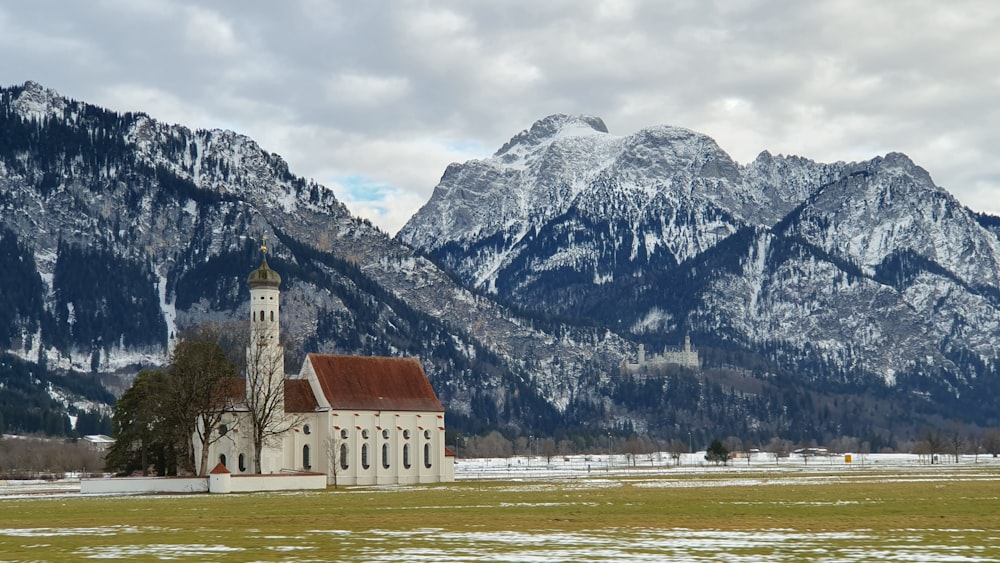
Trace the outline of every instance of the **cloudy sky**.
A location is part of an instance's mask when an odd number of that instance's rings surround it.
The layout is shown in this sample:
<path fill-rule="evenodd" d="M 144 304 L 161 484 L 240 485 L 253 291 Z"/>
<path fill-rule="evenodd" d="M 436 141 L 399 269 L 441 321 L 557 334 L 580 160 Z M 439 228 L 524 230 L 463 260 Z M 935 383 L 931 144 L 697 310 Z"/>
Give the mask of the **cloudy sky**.
<path fill-rule="evenodd" d="M 393 233 L 427 200 L 448 163 L 489 156 L 516 133 L 552 113 L 593 114 L 603 118 L 612 134 L 626 135 L 655 123 L 681 126 L 708 134 L 742 164 L 764 151 L 805 156 L 819 161 L 864 160 L 893 151 L 905 152 L 969 208 L 1000 214 L 1000 3 L 985 1 L 895 1 L 640 0 L 348 1 L 297 0 L 273 1 L 93 0 L 89 2 L 34 0 L 0 4 L 0 85 L 9 86 L 33 80 L 64 95 L 121 111 L 144 111 L 155 118 L 196 128 L 227 128 L 249 136 L 287 160 L 293 172 L 326 185 L 355 212 Z"/>

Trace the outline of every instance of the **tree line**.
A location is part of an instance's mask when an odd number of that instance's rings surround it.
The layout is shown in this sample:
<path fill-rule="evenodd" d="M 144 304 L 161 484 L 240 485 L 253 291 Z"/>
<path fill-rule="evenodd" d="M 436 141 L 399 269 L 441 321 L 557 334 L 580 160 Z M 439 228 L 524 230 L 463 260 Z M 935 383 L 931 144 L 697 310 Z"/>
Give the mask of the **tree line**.
<path fill-rule="evenodd" d="M 770 454 L 777 463 L 798 450 L 805 459 L 824 449 L 829 455 L 909 452 L 921 456 L 928 463 L 959 462 L 963 456 L 1000 456 L 1000 428 L 966 432 L 955 429 L 947 431 L 925 427 L 918 438 L 905 441 L 894 447 L 846 436 L 821 444 L 809 439 L 795 441 L 777 436 L 762 440 L 734 436 L 702 438 L 713 434 L 702 431 L 670 438 L 654 438 L 649 435 L 619 431 L 596 433 L 565 434 L 560 437 L 527 435 L 506 435 L 497 430 L 471 435 L 449 430 L 447 440 L 459 458 L 508 458 L 516 456 L 542 457 L 550 463 L 554 457 L 574 455 L 623 455 L 632 466 L 653 461 L 655 456 L 665 453 L 677 464 L 682 454 L 704 451 L 704 461 L 718 465 L 728 463 L 736 458 L 748 459 L 758 452 Z"/>

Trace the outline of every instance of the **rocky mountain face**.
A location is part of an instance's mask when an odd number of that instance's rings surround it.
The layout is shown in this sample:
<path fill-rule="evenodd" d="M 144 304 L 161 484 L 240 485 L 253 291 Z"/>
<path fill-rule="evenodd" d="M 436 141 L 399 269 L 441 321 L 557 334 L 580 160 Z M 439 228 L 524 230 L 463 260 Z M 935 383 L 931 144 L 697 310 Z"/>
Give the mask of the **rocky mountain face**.
<path fill-rule="evenodd" d="M 429 202 L 399 232 L 398 239 L 419 249 L 471 288 L 527 313 L 595 324 L 651 345 L 680 342 L 685 334 L 706 347 L 733 348 L 765 358 L 801 380 L 857 398 L 860 393 L 919 400 L 906 408 L 938 409 L 941 416 L 984 424 L 996 423 L 1000 327 L 1000 247 L 996 217 L 974 214 L 933 182 L 929 174 L 900 153 L 863 162 L 826 164 L 764 152 L 748 165 L 736 164 L 710 137 L 674 127 L 651 127 L 629 136 L 612 136 L 598 117 L 556 115 L 543 119 L 513 138 L 490 158 L 449 166 Z"/>
<path fill-rule="evenodd" d="M 0 375 L 12 381 L 21 372 L 50 397 L 22 410 L 11 394 L 2 422 L 9 431 L 39 430 L 41 414 L 61 409 L 72 415 L 99 409 L 110 400 L 102 388 L 84 392 L 64 381 L 100 380 L 115 388 L 113 374 L 132 375 L 141 367 L 165 364 L 170 346 L 184 329 L 205 322 L 241 322 L 248 316 L 246 275 L 260 263 L 260 238 L 268 235 L 269 263 L 283 275 L 283 330 L 289 339 L 288 372 L 296 372 L 306 351 L 420 356 L 455 428 L 470 430 L 493 428 L 550 430 L 568 420 L 567 409 L 572 402 L 602 403 L 596 383 L 616 367 L 629 347 L 608 331 L 559 327 L 543 331 L 492 302 L 455 284 L 445 272 L 366 222 L 351 216 L 326 188 L 293 175 L 279 156 L 266 152 L 250 139 L 229 131 L 196 131 L 160 123 L 143 114 L 118 114 L 71 100 L 31 82 L 0 91 L 0 288 L 6 295 L 0 310 L 0 346 L 9 352 L 0 366 Z"/>

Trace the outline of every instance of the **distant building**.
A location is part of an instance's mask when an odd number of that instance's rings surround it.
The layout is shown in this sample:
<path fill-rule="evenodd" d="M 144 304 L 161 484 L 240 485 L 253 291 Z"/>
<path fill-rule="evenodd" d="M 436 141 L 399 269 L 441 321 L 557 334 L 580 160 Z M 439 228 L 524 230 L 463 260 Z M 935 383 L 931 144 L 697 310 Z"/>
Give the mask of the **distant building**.
<path fill-rule="evenodd" d="M 111 447 L 115 442 L 115 440 L 109 436 L 105 435 L 86 435 L 82 438 L 88 445 L 89 448 L 95 451 L 105 451 Z"/>
<path fill-rule="evenodd" d="M 219 439 L 209 445 L 209 468 L 219 462 L 234 475 L 254 473 L 249 398 L 258 397 L 262 402 L 267 389 L 277 390 L 276 406 L 283 415 L 276 420 L 282 431 L 261 448 L 261 474 L 302 471 L 326 473 L 328 482 L 343 485 L 441 482 L 454 480 L 454 459 L 445 446 L 444 410 L 417 359 L 308 354 L 298 376 L 285 374 L 279 328 L 280 276 L 265 261 L 249 275 L 251 328 L 246 377 L 233 382 L 225 392 L 236 400 L 217 429 Z M 201 445 L 196 435 L 194 460 L 200 459 Z"/>
<path fill-rule="evenodd" d="M 654 355 L 647 357 L 644 345 L 640 344 L 638 348 L 637 363 L 623 363 L 623 371 L 627 373 L 635 373 L 645 370 L 660 368 L 671 364 L 698 370 L 701 365 L 697 349 L 692 348 L 689 336 L 685 336 L 684 347 L 666 347 L 661 355 Z"/>

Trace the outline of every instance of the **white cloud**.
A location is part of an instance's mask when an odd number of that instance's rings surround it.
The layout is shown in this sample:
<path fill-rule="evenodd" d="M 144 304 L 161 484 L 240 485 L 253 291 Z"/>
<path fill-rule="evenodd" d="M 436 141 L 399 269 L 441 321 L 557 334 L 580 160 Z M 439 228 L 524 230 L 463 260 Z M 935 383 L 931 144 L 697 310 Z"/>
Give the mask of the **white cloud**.
<path fill-rule="evenodd" d="M 99 91 L 90 102 L 119 111 L 131 111 L 127 108 L 142 108 L 141 111 L 158 120 L 168 123 L 183 125 L 193 129 L 213 127 L 214 118 L 200 108 L 189 101 L 178 97 L 170 92 L 139 84 L 123 83 L 125 84 L 111 84 Z"/>
<path fill-rule="evenodd" d="M 193 6 L 184 10 L 184 31 L 187 47 L 200 56 L 231 57 L 243 53 L 245 47 L 239 39 L 231 23 L 216 12 Z"/>
<path fill-rule="evenodd" d="M 69 96 L 196 127 L 231 127 L 287 158 L 293 173 L 333 184 L 345 178 L 360 178 L 382 188 L 347 204 L 392 232 L 428 197 L 449 162 L 488 156 L 514 134 L 550 113 L 587 113 L 601 116 L 616 135 L 663 122 L 707 133 L 741 163 L 766 150 L 827 161 L 868 159 L 893 150 L 907 153 L 968 206 L 1000 213 L 1000 163 L 990 152 L 1000 144 L 1000 81 L 993 70 L 1000 59 L 1000 5 L 972 0 L 892 2 L 747 0 L 740 2 L 661 2 L 637 0 L 513 0 L 501 3 L 435 2 L 365 3 L 303 0 L 290 4 L 227 0 L 206 4 L 192 0 L 107 0 L 84 4 L 40 0 L 0 6 L 0 56 L 6 85 L 36 80 Z"/>
<path fill-rule="evenodd" d="M 378 106 L 389 103 L 394 103 L 405 97 L 410 92 L 409 84 L 406 78 L 400 77 L 385 77 L 362 73 L 351 72 L 338 75 L 328 81 L 326 89 L 329 102 L 335 104 L 341 104 L 349 106 Z"/>

